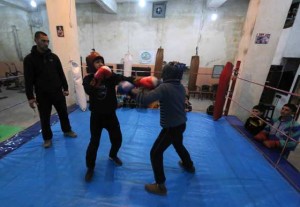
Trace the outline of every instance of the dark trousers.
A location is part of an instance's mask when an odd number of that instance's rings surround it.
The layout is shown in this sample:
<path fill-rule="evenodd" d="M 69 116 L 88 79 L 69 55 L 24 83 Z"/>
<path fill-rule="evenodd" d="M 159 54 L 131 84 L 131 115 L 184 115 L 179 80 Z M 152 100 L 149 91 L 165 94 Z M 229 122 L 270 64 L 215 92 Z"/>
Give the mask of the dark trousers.
<path fill-rule="evenodd" d="M 62 131 L 65 132 L 71 131 L 70 121 L 69 121 L 66 102 L 65 96 L 64 96 L 62 91 L 57 91 L 59 92 L 49 93 L 38 93 L 36 94 L 36 98 L 38 105 L 38 109 L 41 123 L 42 133 L 43 139 L 46 140 L 52 139 L 53 135 L 50 124 L 50 120 L 52 108 L 52 106 L 54 106 L 56 110 L 60 120 L 60 123 Z"/>
<path fill-rule="evenodd" d="M 99 147 L 101 135 L 103 128 L 107 130 L 108 131 L 111 144 L 111 148 L 110 150 L 109 157 L 113 157 L 112 158 L 116 157 L 122 143 L 122 136 L 118 119 L 115 112 L 111 114 L 102 114 L 94 112 L 91 112 L 90 123 L 90 130 L 91 136 L 89 144 L 86 153 L 86 164 L 87 168 L 94 169 L 97 156 L 97 152 Z"/>
<path fill-rule="evenodd" d="M 165 182 L 166 178 L 164 173 L 163 160 L 163 154 L 166 149 L 172 144 L 183 163 L 186 167 L 192 167 L 193 163 L 190 157 L 189 153 L 183 144 L 183 134 L 185 130 L 186 126 L 185 122 L 184 124 L 175 127 L 165 128 L 162 129 L 158 137 L 154 143 L 151 150 L 150 154 L 152 167 L 153 168 L 154 176 L 156 183 L 161 184 Z"/>

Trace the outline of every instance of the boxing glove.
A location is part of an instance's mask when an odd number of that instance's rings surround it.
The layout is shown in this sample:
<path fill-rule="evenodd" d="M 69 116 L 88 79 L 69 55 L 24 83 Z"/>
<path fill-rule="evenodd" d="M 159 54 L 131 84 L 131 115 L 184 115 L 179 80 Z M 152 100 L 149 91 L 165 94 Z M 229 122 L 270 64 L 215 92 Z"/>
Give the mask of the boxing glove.
<path fill-rule="evenodd" d="M 141 78 L 136 81 L 136 85 L 139 87 L 142 87 L 150 90 L 155 88 L 156 86 L 157 88 L 158 83 L 158 79 L 156 77 L 152 76 L 149 76 Z"/>
<path fill-rule="evenodd" d="M 121 82 L 120 82 L 117 88 L 118 93 L 123 94 L 128 94 L 135 86 L 131 83 L 127 81 L 123 81 Z"/>
<path fill-rule="evenodd" d="M 280 146 L 280 142 L 277 140 L 266 140 L 262 143 L 268 148 L 279 148 Z"/>
<path fill-rule="evenodd" d="M 112 76 L 112 72 L 110 68 L 107 66 L 101 66 L 101 67 L 97 69 L 96 73 L 94 74 L 94 78 L 98 79 L 96 80 L 101 80 L 106 79 Z"/>
<path fill-rule="evenodd" d="M 268 139 L 267 134 L 263 131 L 260 132 L 256 135 L 254 137 L 255 140 L 262 142 Z"/>

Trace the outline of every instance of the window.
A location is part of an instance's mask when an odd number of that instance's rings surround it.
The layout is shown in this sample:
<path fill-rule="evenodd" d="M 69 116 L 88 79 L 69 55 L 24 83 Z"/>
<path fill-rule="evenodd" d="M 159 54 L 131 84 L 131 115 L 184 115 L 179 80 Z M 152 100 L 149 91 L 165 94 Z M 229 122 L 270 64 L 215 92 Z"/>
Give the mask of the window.
<path fill-rule="evenodd" d="M 219 78 L 224 67 L 224 65 L 214 65 L 212 73 L 212 78 Z"/>

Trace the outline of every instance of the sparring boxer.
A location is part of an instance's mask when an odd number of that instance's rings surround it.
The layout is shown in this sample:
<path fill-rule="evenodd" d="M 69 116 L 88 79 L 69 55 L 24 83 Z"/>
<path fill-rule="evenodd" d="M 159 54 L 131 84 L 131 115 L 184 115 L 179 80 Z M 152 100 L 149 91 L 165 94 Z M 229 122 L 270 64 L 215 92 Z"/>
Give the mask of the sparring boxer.
<path fill-rule="evenodd" d="M 262 142 L 268 148 L 283 148 L 284 146 L 289 150 L 293 150 L 297 147 L 298 141 L 300 137 L 300 126 L 297 122 L 293 120 L 293 116 L 297 109 L 295 105 L 293 104 L 284 104 L 280 112 L 280 117 L 276 120 L 271 121 L 272 127 L 268 125 L 260 132 L 256 135 L 254 137 L 255 140 Z M 295 140 L 289 140 L 286 144 L 287 137 L 288 136 Z M 283 132 L 284 134 L 280 133 L 279 131 Z"/>
<path fill-rule="evenodd" d="M 86 59 L 88 70 L 90 74 L 85 77 L 83 81 L 83 84 L 85 91 L 89 96 L 89 101 L 90 103 L 89 108 L 91 112 L 90 123 L 90 132 L 91 136 L 86 153 L 86 161 L 87 171 L 84 179 L 88 182 L 91 181 L 94 173 L 95 164 L 102 131 L 105 128 L 108 132 L 111 144 L 111 148 L 109 154 L 109 159 L 113 161 L 117 166 L 121 166 L 122 162 L 117 155 L 122 143 L 122 135 L 118 119 L 116 115 L 117 103 L 116 92 L 115 87 L 122 81 L 128 81 L 132 83 L 135 78 L 120 75 L 106 69 L 100 70 L 103 65 L 105 64 L 104 59 L 98 52 L 92 52 Z M 96 79 L 95 76 L 102 77 L 96 81 L 101 80 L 96 84 L 90 84 Z"/>
<path fill-rule="evenodd" d="M 180 158 L 179 165 L 185 170 L 190 173 L 194 173 L 195 169 L 189 153 L 183 144 L 183 134 L 185 130 L 187 121 L 185 109 L 185 89 L 181 82 L 183 70 L 180 66 L 173 62 L 164 66 L 162 74 L 163 82 L 156 88 L 148 92 L 138 91 L 136 88 L 131 91 L 136 94 L 137 103 L 147 105 L 159 99 L 160 107 L 160 124 L 162 129 L 153 145 L 150 153 L 152 168 L 154 173 L 155 183 L 153 184 L 146 184 L 145 189 L 149 192 L 154 194 L 163 195 L 167 195 L 167 189 L 165 185 L 166 178 L 164 173 L 163 158 L 164 151 L 171 145 L 173 145 Z"/>

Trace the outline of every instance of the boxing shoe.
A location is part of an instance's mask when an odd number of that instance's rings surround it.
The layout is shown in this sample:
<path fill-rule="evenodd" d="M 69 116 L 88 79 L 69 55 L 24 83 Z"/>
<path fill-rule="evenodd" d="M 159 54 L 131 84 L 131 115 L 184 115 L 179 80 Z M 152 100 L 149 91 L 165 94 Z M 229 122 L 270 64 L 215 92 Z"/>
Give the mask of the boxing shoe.
<path fill-rule="evenodd" d="M 185 166 L 181 160 L 178 162 L 178 163 L 180 167 L 181 167 L 186 171 L 190 173 L 195 173 L 195 167 L 193 166 L 189 167 Z"/>
<path fill-rule="evenodd" d="M 72 131 L 68 131 L 70 132 L 65 132 L 64 135 L 66 137 L 76 138 L 77 136 L 78 135 L 74 132 Z"/>
<path fill-rule="evenodd" d="M 110 157 L 108 158 L 116 164 L 114 165 L 121 166 L 122 166 L 123 163 L 122 162 L 118 157 Z"/>
<path fill-rule="evenodd" d="M 88 182 L 90 182 L 91 181 L 94 174 L 94 169 L 89 168 L 86 173 L 85 177 L 85 181 Z"/>
<path fill-rule="evenodd" d="M 44 140 L 44 142 L 43 147 L 46 148 L 50 148 L 52 145 L 52 140 L 50 139 L 46 140 Z"/>
<path fill-rule="evenodd" d="M 165 196 L 167 193 L 167 189 L 165 185 L 166 184 L 160 184 L 155 183 L 151 184 L 146 184 L 145 186 L 145 190 L 149 192 L 150 193 L 152 193 L 158 195 Z"/>

